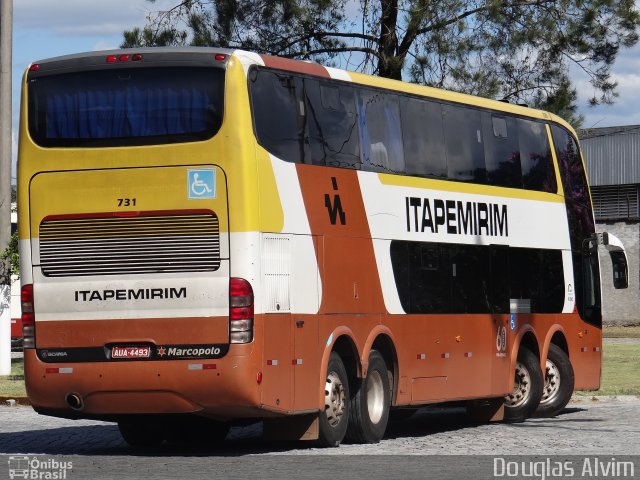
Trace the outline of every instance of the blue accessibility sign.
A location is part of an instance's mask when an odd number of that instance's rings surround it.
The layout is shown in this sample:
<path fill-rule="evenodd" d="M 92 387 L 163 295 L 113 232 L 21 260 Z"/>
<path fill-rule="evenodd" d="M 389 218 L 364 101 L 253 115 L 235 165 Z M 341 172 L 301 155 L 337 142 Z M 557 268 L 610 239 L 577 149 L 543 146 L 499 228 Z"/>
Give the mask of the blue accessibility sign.
<path fill-rule="evenodd" d="M 214 169 L 190 169 L 188 172 L 188 199 L 216 199 L 216 173 Z"/>

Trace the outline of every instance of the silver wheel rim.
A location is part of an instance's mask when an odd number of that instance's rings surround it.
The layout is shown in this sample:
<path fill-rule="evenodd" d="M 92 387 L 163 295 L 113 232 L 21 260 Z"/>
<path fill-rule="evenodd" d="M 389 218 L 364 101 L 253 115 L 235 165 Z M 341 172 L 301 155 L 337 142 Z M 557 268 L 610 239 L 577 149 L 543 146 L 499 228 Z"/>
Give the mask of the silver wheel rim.
<path fill-rule="evenodd" d="M 379 372 L 376 370 L 369 373 L 367 377 L 367 404 L 369 419 L 373 424 L 377 424 L 382 417 L 384 409 L 384 388 L 382 378 Z"/>
<path fill-rule="evenodd" d="M 340 378 L 336 372 L 330 372 L 327 377 L 325 388 L 325 412 L 328 422 L 331 427 L 336 427 L 340 422 L 344 413 L 345 405 L 345 390 Z"/>
<path fill-rule="evenodd" d="M 519 407 L 529 398 L 531 390 L 531 378 L 527 369 L 519 362 L 517 361 L 515 373 L 515 382 L 513 392 L 504 398 L 506 406 L 511 407 Z"/>
<path fill-rule="evenodd" d="M 545 381 L 542 398 L 541 399 L 540 404 L 544 404 L 553 402 L 559 394 L 561 382 L 561 377 L 560 372 L 556 364 L 549 360 L 546 361 L 545 377 Z"/>

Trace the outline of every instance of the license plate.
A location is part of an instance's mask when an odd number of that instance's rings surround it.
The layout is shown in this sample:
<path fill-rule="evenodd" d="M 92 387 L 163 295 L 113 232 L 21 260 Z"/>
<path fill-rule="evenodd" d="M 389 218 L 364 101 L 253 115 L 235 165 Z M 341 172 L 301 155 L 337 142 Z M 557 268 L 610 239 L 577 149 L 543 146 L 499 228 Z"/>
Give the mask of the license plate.
<path fill-rule="evenodd" d="M 112 348 L 111 355 L 112 359 L 144 358 L 150 358 L 151 350 L 149 346 L 115 346 Z"/>

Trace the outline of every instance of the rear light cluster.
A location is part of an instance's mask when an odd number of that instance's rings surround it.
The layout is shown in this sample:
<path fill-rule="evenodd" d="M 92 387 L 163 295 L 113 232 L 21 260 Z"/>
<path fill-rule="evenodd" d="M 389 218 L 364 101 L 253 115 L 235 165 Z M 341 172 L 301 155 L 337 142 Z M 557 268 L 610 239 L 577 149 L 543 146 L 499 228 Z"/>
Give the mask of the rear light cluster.
<path fill-rule="evenodd" d="M 105 58 L 107 63 L 125 62 L 130 61 L 141 61 L 143 57 L 142 54 L 127 54 L 113 55 L 109 55 Z"/>
<path fill-rule="evenodd" d="M 230 343 L 242 344 L 243 343 L 250 343 L 253 339 L 254 296 L 252 288 L 249 282 L 241 278 L 230 278 L 230 301 L 229 305 L 230 333 Z"/>
<path fill-rule="evenodd" d="M 21 318 L 23 327 L 23 348 L 28 349 L 35 348 L 35 320 L 34 309 L 33 286 L 31 283 L 23 286 L 21 290 L 21 302 L 22 314 Z"/>

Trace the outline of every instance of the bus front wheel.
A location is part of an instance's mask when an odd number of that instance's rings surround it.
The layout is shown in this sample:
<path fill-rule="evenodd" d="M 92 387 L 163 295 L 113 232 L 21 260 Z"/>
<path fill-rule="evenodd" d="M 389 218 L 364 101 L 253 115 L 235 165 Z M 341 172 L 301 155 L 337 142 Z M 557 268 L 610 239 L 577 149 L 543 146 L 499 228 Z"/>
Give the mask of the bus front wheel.
<path fill-rule="evenodd" d="M 378 351 L 372 350 L 369 356 L 367 376 L 363 379 L 356 379 L 354 386 L 347 436 L 348 440 L 355 443 L 379 443 L 385 432 L 389 417 L 391 393 L 389 383 L 389 374 L 384 359 Z"/>
<path fill-rule="evenodd" d="M 328 364 L 324 391 L 325 397 L 324 409 L 319 416 L 319 430 L 318 445 L 325 447 L 334 447 L 339 445 L 343 439 L 347 430 L 349 415 L 349 387 L 347 374 L 343 363 L 340 357 L 336 352 L 332 352 Z"/>
<path fill-rule="evenodd" d="M 514 388 L 511 394 L 505 396 L 505 405 L 504 420 L 513 423 L 522 422 L 534 414 L 541 398 L 543 390 L 543 379 L 541 370 L 539 360 L 535 354 L 531 352 L 528 348 L 521 346 L 518 354 L 515 372 L 515 377 Z"/>
<path fill-rule="evenodd" d="M 574 388 L 574 374 L 572 366 L 566 353 L 557 345 L 551 343 L 547 357 L 542 398 L 535 414 L 538 417 L 552 417 L 556 415 L 566 406 L 570 399 Z"/>

